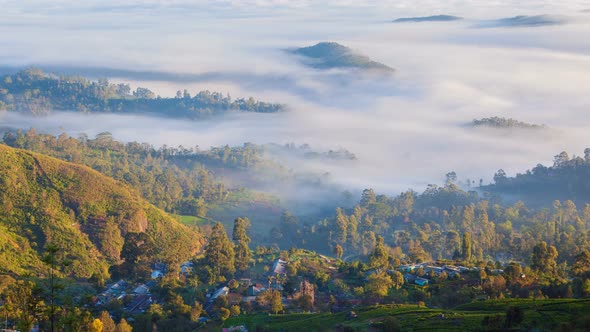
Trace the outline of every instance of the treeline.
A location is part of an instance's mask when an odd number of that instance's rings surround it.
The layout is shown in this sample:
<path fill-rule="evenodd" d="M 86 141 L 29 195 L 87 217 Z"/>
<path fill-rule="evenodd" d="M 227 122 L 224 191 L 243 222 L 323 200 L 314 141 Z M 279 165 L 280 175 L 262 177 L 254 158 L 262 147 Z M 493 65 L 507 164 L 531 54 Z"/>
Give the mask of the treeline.
<path fill-rule="evenodd" d="M 197 147 L 172 147 L 164 146 L 157 148 L 149 144 L 133 142 L 125 144 L 114 139 L 111 133 L 105 132 L 99 134 L 94 138 L 90 138 L 83 134 L 76 138 L 63 134 L 56 136 L 38 133 L 34 128 L 24 132 L 20 130 L 5 133 L 2 139 L 4 143 L 12 147 L 24 149 L 52 156 L 63 160 L 86 165 L 108 176 L 124 182 L 139 190 L 143 197 L 155 205 L 169 212 L 204 217 L 211 206 L 237 199 L 239 195 L 231 195 L 235 192 L 242 192 L 242 188 L 275 186 L 279 183 L 286 185 L 298 184 L 316 187 L 322 185 L 322 180 L 325 174 L 302 174 L 294 171 L 273 158 L 278 152 L 296 158 L 309 153 L 317 154 L 324 158 L 350 158 L 346 152 L 315 152 L 308 146 L 296 148 L 289 144 L 285 145 L 272 144 L 262 145 L 246 143 L 241 146 L 223 146 L 202 150 Z M 230 189 L 224 184 L 224 180 L 229 180 L 236 188 Z"/>
<path fill-rule="evenodd" d="M 472 120 L 471 125 L 476 127 L 483 126 L 481 127 L 504 128 L 512 128 L 535 129 L 539 129 L 546 128 L 545 125 L 532 124 L 516 120 L 511 118 L 507 118 L 494 116 L 494 117 L 485 118 Z"/>
<path fill-rule="evenodd" d="M 155 205 L 167 211 L 186 215 L 205 216 L 208 203 L 225 201 L 230 191 L 201 163 L 210 156 L 196 154 L 194 149 L 164 147 L 157 149 L 150 145 L 134 142 L 126 144 L 114 140 L 110 133 L 102 133 L 91 139 L 84 135 L 77 138 L 70 137 L 65 134 L 58 136 L 37 133 L 35 129 L 31 129 L 25 133 L 21 131 L 5 133 L 2 141 L 9 146 L 41 153 L 74 163 L 86 165 L 105 175 L 124 182 L 137 189 L 143 197 Z"/>
<path fill-rule="evenodd" d="M 543 241 L 555 247 L 561 253 L 557 260 L 559 264 L 572 264 L 576 255 L 590 248 L 590 203 L 579 207 L 571 200 L 554 202 L 552 206 L 540 209 L 530 209 L 522 201 L 507 206 L 495 197 L 480 197 L 475 191 L 465 192 L 451 182 L 442 187 L 430 186 L 422 195 L 410 190 L 396 197 L 378 195 L 371 189 L 365 190 L 359 203 L 352 210 L 337 209 L 335 215 L 316 224 L 300 224 L 296 218 L 285 214 L 279 228 L 270 231 L 283 236 L 289 236 L 297 244 L 326 252 L 340 246 L 344 256 L 367 256 L 375 247 L 378 237 L 382 236 L 396 258 L 413 262 L 427 261 L 434 259 L 463 259 L 485 261 L 517 261 L 529 264 L 534 246 Z M 462 249 L 462 239 L 466 234 L 471 239 L 466 247 Z"/>
<path fill-rule="evenodd" d="M 553 165 L 548 167 L 540 164 L 522 174 L 518 174 L 513 177 L 509 177 L 504 170 L 500 169 L 494 174 L 494 184 L 481 187 L 481 190 L 494 193 L 515 196 L 523 200 L 532 205 L 551 204 L 551 200 L 559 199 L 564 200 L 570 199 L 579 204 L 588 202 L 588 197 L 590 197 L 590 148 L 584 149 L 584 156 L 575 156 L 570 157 L 568 153 L 564 151 L 555 156 Z"/>
<path fill-rule="evenodd" d="M 27 69 L 12 75 L 6 75 L 0 78 L 0 110 L 14 111 L 38 115 L 48 113 L 52 111 L 74 111 L 90 113 L 144 113 L 170 117 L 176 117 L 196 119 L 235 111 L 269 113 L 280 111 L 284 109 L 284 105 L 256 101 L 251 97 L 247 99 L 240 98 L 235 100 L 218 92 L 202 91 L 193 96 L 186 90 L 178 92 L 175 98 L 164 98 L 157 96 L 149 89 L 139 87 L 133 92 L 128 84 L 111 84 L 105 78 L 94 82 L 82 77 L 60 76 L 45 73 L 38 69 Z"/>

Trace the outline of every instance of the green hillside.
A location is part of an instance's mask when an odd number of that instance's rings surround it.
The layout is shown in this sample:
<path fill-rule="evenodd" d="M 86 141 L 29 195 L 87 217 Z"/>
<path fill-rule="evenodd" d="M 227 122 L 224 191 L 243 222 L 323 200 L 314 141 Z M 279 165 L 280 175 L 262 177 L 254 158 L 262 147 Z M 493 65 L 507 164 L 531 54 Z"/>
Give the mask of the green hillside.
<path fill-rule="evenodd" d="M 0 223 L 0 272 L 16 275 L 42 273 L 41 255 L 48 244 L 58 245 L 66 260 L 72 263 L 64 267 L 63 273 L 79 278 L 88 278 L 94 275 L 105 277 L 109 266 L 120 262 L 120 253 L 124 243 L 124 236 L 129 232 L 146 232 L 154 241 L 157 248 L 150 259 L 176 263 L 199 250 L 202 243 L 202 237 L 144 200 L 132 189 L 87 167 L 65 162 L 46 156 L 0 145 Z"/>

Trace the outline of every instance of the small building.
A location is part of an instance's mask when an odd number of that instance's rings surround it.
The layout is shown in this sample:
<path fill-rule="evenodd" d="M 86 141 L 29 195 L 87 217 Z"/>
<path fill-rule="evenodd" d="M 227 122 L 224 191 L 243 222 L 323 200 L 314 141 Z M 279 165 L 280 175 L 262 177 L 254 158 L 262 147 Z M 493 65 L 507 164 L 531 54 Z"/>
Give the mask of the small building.
<path fill-rule="evenodd" d="M 227 296 L 228 292 L 229 294 L 229 289 L 227 286 L 223 286 L 225 287 L 220 288 L 214 292 L 209 301 L 213 301 L 220 296 Z"/>
<path fill-rule="evenodd" d="M 242 298 L 242 301 L 246 303 L 251 303 L 256 301 L 256 296 L 247 296 Z"/>
<path fill-rule="evenodd" d="M 260 284 L 256 284 L 254 285 L 250 285 L 248 288 L 248 295 L 251 296 L 255 296 L 264 291 L 266 289 Z"/>
<path fill-rule="evenodd" d="M 243 278 L 239 279 L 239 282 L 240 286 L 248 286 L 252 285 L 252 282 L 250 278 Z"/>
<path fill-rule="evenodd" d="M 410 273 L 406 273 L 403 275 L 404 281 L 407 284 L 413 283 L 416 279 L 416 276 Z"/>
<path fill-rule="evenodd" d="M 144 284 L 142 284 L 138 286 L 133 290 L 133 293 L 140 295 L 147 295 L 145 294 L 149 293 L 149 287 Z"/>
<path fill-rule="evenodd" d="M 162 271 L 158 270 L 153 270 L 151 274 L 151 278 L 154 279 L 162 278 L 164 275 Z"/>
<path fill-rule="evenodd" d="M 410 265 L 400 265 L 398 268 L 399 271 L 402 272 L 411 272 L 411 270 Z"/>
<path fill-rule="evenodd" d="M 429 281 L 428 280 L 424 278 L 419 277 L 417 278 L 416 278 L 414 282 L 416 282 L 414 283 L 420 286 L 423 286 L 428 285 Z"/>
<path fill-rule="evenodd" d="M 287 262 L 279 258 L 273 263 L 273 265 L 271 271 L 273 275 L 286 275 L 286 266 Z"/>

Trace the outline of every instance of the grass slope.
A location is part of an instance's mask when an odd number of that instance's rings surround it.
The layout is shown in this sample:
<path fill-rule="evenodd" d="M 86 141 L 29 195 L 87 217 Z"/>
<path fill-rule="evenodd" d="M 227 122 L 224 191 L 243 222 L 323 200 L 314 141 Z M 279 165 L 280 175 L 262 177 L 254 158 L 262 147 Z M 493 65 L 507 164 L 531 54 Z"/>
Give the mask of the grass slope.
<path fill-rule="evenodd" d="M 62 248 L 65 259 L 73 262 L 63 271 L 76 277 L 87 278 L 93 275 L 105 275 L 108 267 L 118 262 L 126 232 L 146 232 L 154 239 L 158 250 L 153 258 L 174 262 L 183 259 L 200 249 L 202 240 L 201 236 L 144 200 L 132 189 L 87 167 L 62 161 L 51 157 L 12 148 L 0 144 L 0 232 L 0 273 L 18 274 L 43 272 L 40 256 L 48 243 L 57 244 Z"/>

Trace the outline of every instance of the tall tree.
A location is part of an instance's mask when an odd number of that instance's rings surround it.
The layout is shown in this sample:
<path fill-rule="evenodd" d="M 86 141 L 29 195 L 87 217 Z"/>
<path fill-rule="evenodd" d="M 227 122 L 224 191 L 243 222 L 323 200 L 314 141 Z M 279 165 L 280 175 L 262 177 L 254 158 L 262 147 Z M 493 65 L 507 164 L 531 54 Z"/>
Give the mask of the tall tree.
<path fill-rule="evenodd" d="M 98 318 L 102 323 L 102 331 L 105 332 L 115 332 L 116 326 L 115 322 L 114 321 L 111 317 L 108 311 L 102 311 L 99 316 Z"/>
<path fill-rule="evenodd" d="M 222 224 L 218 222 L 213 228 L 205 250 L 205 259 L 207 264 L 212 270 L 216 278 L 221 276 L 228 277 L 232 275 L 235 271 L 235 258 L 234 245 L 229 239 L 225 230 Z"/>
<path fill-rule="evenodd" d="M 248 269 L 251 257 L 251 252 L 249 246 L 249 242 L 252 240 L 247 236 L 247 231 L 250 226 L 250 221 L 246 218 L 242 218 L 240 217 L 236 219 L 235 218 L 233 231 L 232 238 L 235 244 L 235 269 L 238 271 L 245 271 Z"/>
<path fill-rule="evenodd" d="M 462 241 L 461 250 L 462 248 L 461 254 L 462 252 L 462 258 L 467 261 L 471 260 L 472 256 L 471 234 L 467 232 L 463 234 Z"/>
<path fill-rule="evenodd" d="M 541 272 L 550 275 L 554 274 L 556 272 L 557 264 L 556 260 L 558 256 L 558 250 L 553 246 L 548 246 L 546 242 L 542 241 L 533 248 L 533 252 L 531 260 L 531 267 L 538 272 Z"/>
<path fill-rule="evenodd" d="M 372 268 L 379 269 L 386 269 L 389 264 L 389 256 L 386 249 L 384 244 L 384 240 L 382 236 L 378 236 L 377 241 L 375 247 L 373 251 L 369 257 L 369 264 Z"/>
<path fill-rule="evenodd" d="M 37 319 L 43 311 L 44 303 L 33 283 L 29 281 L 20 280 L 7 288 L 6 303 L 12 310 L 13 314 L 17 319 L 17 329 L 23 331 L 30 331 Z"/>
<path fill-rule="evenodd" d="M 343 248 L 338 244 L 336 244 L 334 248 L 334 254 L 338 259 L 342 258 L 343 254 Z"/>

